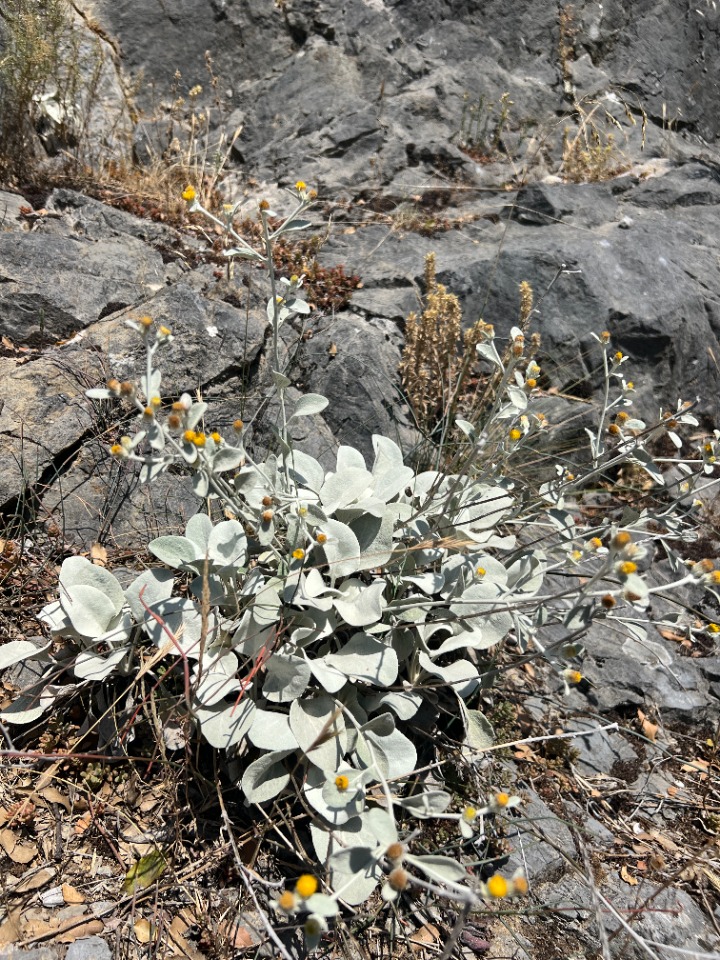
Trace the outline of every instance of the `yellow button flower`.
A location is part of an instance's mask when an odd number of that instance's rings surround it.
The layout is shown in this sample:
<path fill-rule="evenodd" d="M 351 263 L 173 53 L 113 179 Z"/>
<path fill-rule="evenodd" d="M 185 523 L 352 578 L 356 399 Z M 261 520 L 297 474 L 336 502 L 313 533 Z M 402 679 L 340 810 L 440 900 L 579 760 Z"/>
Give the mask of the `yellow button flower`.
<path fill-rule="evenodd" d="M 501 874 L 495 874 L 487 881 L 486 885 L 488 892 L 493 899 L 500 899 L 506 897 L 509 891 L 509 886 L 507 881 Z"/>
<path fill-rule="evenodd" d="M 307 899 L 317 892 L 318 886 L 318 881 L 313 875 L 307 874 L 301 875 L 296 884 L 295 889 L 296 894 L 303 899 Z"/>

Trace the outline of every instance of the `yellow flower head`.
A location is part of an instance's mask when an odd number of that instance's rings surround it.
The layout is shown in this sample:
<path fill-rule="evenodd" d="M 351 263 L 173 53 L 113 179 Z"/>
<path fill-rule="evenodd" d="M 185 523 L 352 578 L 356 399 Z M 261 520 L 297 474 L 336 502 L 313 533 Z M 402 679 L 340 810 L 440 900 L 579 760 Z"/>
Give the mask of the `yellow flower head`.
<path fill-rule="evenodd" d="M 624 424 L 629 418 L 629 414 L 625 411 L 619 411 L 616 416 L 616 421 L 620 424 Z"/>
<path fill-rule="evenodd" d="M 534 378 L 530 378 L 526 380 L 526 386 L 528 389 L 532 389 L 536 388 L 537 384 L 537 380 Z"/>
<path fill-rule="evenodd" d="M 720 633 L 720 625 L 715 623 L 711 623 L 707 625 L 707 632 L 712 634 L 716 634 Z"/>
<path fill-rule="evenodd" d="M 145 417 L 150 419 L 154 418 L 154 409 L 149 406 L 144 409 L 143 413 Z"/>
<path fill-rule="evenodd" d="M 501 874 L 495 874 L 489 878 L 486 884 L 488 892 L 493 899 L 501 899 L 507 896 L 509 891 L 509 886 L 507 881 Z"/>
<path fill-rule="evenodd" d="M 292 558 L 299 561 L 304 559 L 305 555 L 305 551 L 301 548 L 296 548 L 292 553 Z"/>
<path fill-rule="evenodd" d="M 305 182 L 301 180 L 298 180 L 295 185 L 295 189 L 299 192 L 304 192 L 307 188 L 307 186 Z"/>
<path fill-rule="evenodd" d="M 582 551 L 575 549 L 570 554 L 570 558 L 574 561 L 579 561 L 582 557 Z"/>
<path fill-rule="evenodd" d="M 210 435 L 213 440 L 216 444 L 220 444 L 222 442 L 222 438 L 221 434 L 217 431 L 213 431 Z"/>
<path fill-rule="evenodd" d="M 507 806 L 510 800 L 510 796 L 505 792 L 501 792 L 495 795 L 495 803 L 498 807 L 503 808 Z"/>
<path fill-rule="evenodd" d="M 126 452 L 124 448 L 121 444 L 116 443 L 111 446 L 110 451 L 111 455 L 117 457 L 124 456 Z"/>
<path fill-rule="evenodd" d="M 233 423 L 233 429 L 238 433 L 243 430 L 244 424 L 241 419 L 236 419 Z"/>
<path fill-rule="evenodd" d="M 589 549 L 596 550 L 602 548 L 602 540 L 597 537 L 593 537 L 588 541 L 587 546 Z"/>
<path fill-rule="evenodd" d="M 339 774 L 335 779 L 335 785 L 338 791 L 343 792 L 347 791 L 349 787 L 350 782 L 348 776 L 344 774 Z"/>
<path fill-rule="evenodd" d="M 316 540 L 318 544 L 322 545 L 326 543 L 328 538 L 326 534 L 325 534 L 321 532 L 316 535 Z"/>
<path fill-rule="evenodd" d="M 313 875 L 307 874 L 302 874 L 299 878 L 296 884 L 295 889 L 296 894 L 303 899 L 307 899 L 315 894 L 318 888 L 318 881 Z"/>
<path fill-rule="evenodd" d="M 709 581 L 715 585 L 720 584 L 720 570 L 713 570 L 709 575 Z"/>
<path fill-rule="evenodd" d="M 628 381 L 626 385 L 626 389 L 629 391 L 634 391 L 634 384 L 632 381 Z"/>
<path fill-rule="evenodd" d="M 152 326 L 153 322 L 152 317 L 145 315 L 140 318 L 138 322 L 143 328 L 148 329 Z"/>
<path fill-rule="evenodd" d="M 206 435 L 201 432 L 196 432 L 192 442 L 196 447 L 201 448 L 205 447 L 206 443 Z"/>
<path fill-rule="evenodd" d="M 569 684 L 577 685 L 581 683 L 583 679 L 583 676 L 581 672 L 576 670 L 570 669 L 566 669 L 563 671 L 563 675 Z"/>
<path fill-rule="evenodd" d="M 624 355 L 621 351 L 617 351 L 614 356 L 614 358 L 615 362 L 619 363 L 624 359 Z"/>
<path fill-rule="evenodd" d="M 615 550 L 620 550 L 628 546 L 631 542 L 632 538 L 630 533 L 626 531 L 620 531 L 612 538 L 612 545 Z"/>
<path fill-rule="evenodd" d="M 150 405 L 154 408 L 159 408 L 162 404 L 162 399 L 158 396 L 153 396 L 150 400 Z"/>
<path fill-rule="evenodd" d="M 470 806 L 466 806 L 463 811 L 462 815 L 462 819 L 468 823 L 472 823 L 476 819 L 478 812 L 476 807 Z"/>
<path fill-rule="evenodd" d="M 618 573 L 624 576 L 629 576 L 637 571 L 637 564 L 631 561 L 626 561 L 618 565 Z"/>
<path fill-rule="evenodd" d="M 600 338 L 603 343 L 608 343 L 611 337 L 611 335 L 609 331 L 605 330 L 600 333 Z"/>
<path fill-rule="evenodd" d="M 182 193 L 182 197 L 185 201 L 189 203 L 193 202 L 196 198 L 196 192 L 193 186 L 188 185 Z"/>
<path fill-rule="evenodd" d="M 121 383 L 117 379 L 111 378 L 106 384 L 107 389 L 116 394 L 120 392 Z"/>
<path fill-rule="evenodd" d="M 608 427 L 608 432 L 612 435 L 620 435 L 621 431 L 617 423 L 611 423 Z"/>
<path fill-rule="evenodd" d="M 165 337 L 166 337 L 171 335 L 171 329 L 164 325 L 161 325 L 159 329 L 159 334 L 160 334 Z"/>
<path fill-rule="evenodd" d="M 183 440 L 187 443 L 194 443 L 196 435 L 195 431 L 188 429 L 183 434 Z"/>
<path fill-rule="evenodd" d="M 269 210 L 270 206 L 269 202 L 267 200 L 263 199 L 264 200 L 261 200 L 259 204 L 259 208 L 261 211 L 265 211 Z"/>
<path fill-rule="evenodd" d="M 510 440 L 514 442 L 519 441 L 522 437 L 522 431 L 517 428 L 514 428 L 509 431 L 509 436 Z"/>
<path fill-rule="evenodd" d="M 476 569 L 476 575 L 480 578 L 484 577 L 486 574 L 486 569 L 479 565 Z"/>

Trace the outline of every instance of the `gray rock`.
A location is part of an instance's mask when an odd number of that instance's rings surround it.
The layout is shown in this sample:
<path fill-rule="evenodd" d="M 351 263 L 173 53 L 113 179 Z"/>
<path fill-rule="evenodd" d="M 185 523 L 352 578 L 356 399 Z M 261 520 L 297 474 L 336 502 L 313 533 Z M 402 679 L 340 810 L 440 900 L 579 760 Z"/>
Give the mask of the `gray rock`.
<path fill-rule="evenodd" d="M 615 776 L 626 781 L 635 779 L 640 761 L 638 755 L 621 734 L 597 729 L 600 725 L 596 721 L 574 716 L 564 726 L 565 732 L 588 732 L 584 735 L 572 739 L 571 748 L 580 752 L 576 765 L 580 773 L 586 778 L 600 775 Z"/>
<path fill-rule="evenodd" d="M 662 887 L 644 880 L 633 888 L 614 875 L 599 886 L 599 892 L 630 926 L 636 935 L 651 943 L 654 954 L 663 960 L 674 960 L 678 952 L 666 948 L 678 947 L 688 951 L 689 960 L 700 960 L 719 947 L 720 943 L 710 920 L 686 891 L 671 887 Z M 534 892 L 553 912 L 552 916 L 564 918 L 552 937 L 562 938 L 572 934 L 575 942 L 585 950 L 596 951 L 599 947 L 596 915 L 592 895 L 586 883 L 577 876 L 569 875 L 556 883 L 536 886 Z M 602 921 L 612 957 L 621 960 L 640 960 L 648 955 L 641 945 L 626 932 L 612 911 L 601 905 Z M 547 937 L 546 922 L 541 919 L 533 937 Z"/>
<path fill-rule="evenodd" d="M 78 939 L 69 945 L 65 960 L 111 960 L 112 954 L 108 944 L 104 939 L 98 936 L 94 936 Z"/>
<path fill-rule="evenodd" d="M 44 346 L 65 339 L 91 323 L 118 310 L 137 305 L 153 290 L 164 285 L 164 266 L 160 255 L 140 242 L 127 236 L 121 242 L 111 239 L 89 242 L 71 234 L 60 236 L 47 235 L 41 228 L 31 233 L 0 234 L 0 332 L 14 343 Z"/>
<path fill-rule="evenodd" d="M 566 857 L 574 858 L 576 850 L 573 834 L 565 822 L 557 816 L 535 792 L 531 790 L 521 808 L 521 816 L 514 817 L 506 826 L 505 833 L 512 847 L 507 869 L 511 873 L 518 868 L 523 868 L 533 883 L 540 883 L 564 873 Z"/>
<path fill-rule="evenodd" d="M 27 202 L 21 195 L 4 191 L 0 191 L 0 233 L 11 232 L 18 232 L 26 229 L 26 225 L 21 222 L 21 209 L 29 206 Z"/>

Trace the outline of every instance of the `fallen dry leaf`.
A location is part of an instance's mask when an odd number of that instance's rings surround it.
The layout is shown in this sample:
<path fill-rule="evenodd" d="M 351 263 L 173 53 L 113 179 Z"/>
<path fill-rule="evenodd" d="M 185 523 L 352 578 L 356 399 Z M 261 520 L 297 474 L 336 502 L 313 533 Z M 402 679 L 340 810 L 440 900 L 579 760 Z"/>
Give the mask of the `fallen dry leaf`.
<path fill-rule="evenodd" d="M 69 813 L 71 810 L 71 805 L 67 796 L 53 786 L 47 786 L 40 790 L 36 791 L 37 795 L 51 804 L 58 804 L 64 807 Z"/>
<path fill-rule="evenodd" d="M 16 863 L 23 864 L 29 863 L 37 854 L 37 849 L 34 844 L 22 843 L 14 831 L 9 828 L 4 828 L 0 830 L 0 845 L 11 860 Z"/>
<path fill-rule="evenodd" d="M 205 960 L 205 955 L 198 950 L 191 940 L 186 940 L 184 935 L 189 928 L 189 924 L 179 915 L 176 915 L 171 922 L 168 931 L 168 938 L 173 949 L 174 955 L 179 955 L 185 960 Z"/>
<path fill-rule="evenodd" d="M 620 875 L 623 881 L 624 881 L 630 885 L 638 885 L 638 880 L 632 876 L 629 872 L 626 864 L 623 864 L 620 871 Z"/>
<path fill-rule="evenodd" d="M 6 920 L 0 926 L 0 945 L 12 944 L 18 942 L 21 938 L 21 933 L 19 923 L 20 911 L 11 911 Z"/>
<path fill-rule="evenodd" d="M 437 944 L 440 938 L 440 931 L 434 924 L 428 923 L 419 928 L 410 938 L 410 942 L 414 953 L 423 952 L 426 946 Z"/>
<path fill-rule="evenodd" d="M 638 710 L 638 718 L 640 721 L 642 734 L 654 743 L 656 739 L 657 732 L 659 728 L 658 724 L 653 723 L 648 719 L 646 715 L 642 710 Z"/>
<path fill-rule="evenodd" d="M 18 884 L 13 888 L 13 893 L 23 893 L 39 889 L 55 878 L 55 871 L 48 868 L 44 868 L 34 872 L 20 880 Z"/>
<path fill-rule="evenodd" d="M 73 827 L 75 833 L 78 837 L 83 834 L 88 830 L 92 823 L 92 814 L 88 812 L 78 819 L 75 823 Z"/>
<path fill-rule="evenodd" d="M 92 562 L 96 565 L 105 567 L 107 564 L 107 551 L 105 547 L 97 541 L 91 546 L 90 555 Z"/>
<path fill-rule="evenodd" d="M 61 926 L 55 936 L 58 943 L 71 943 L 76 940 L 99 934 L 103 931 L 104 925 L 102 921 L 98 919 L 93 918 L 84 923 L 78 923 L 75 927 L 68 923 Z"/>
<path fill-rule="evenodd" d="M 153 925 L 147 919 L 141 918 L 134 923 L 134 928 L 135 935 L 139 943 L 144 944 L 148 944 L 157 937 L 157 928 Z"/>
<path fill-rule="evenodd" d="M 85 896 L 75 888 L 70 885 L 65 883 L 61 887 L 64 900 L 66 904 L 80 904 L 85 902 L 86 900 Z"/>
<path fill-rule="evenodd" d="M 237 922 L 238 921 L 228 920 L 221 924 L 220 930 L 230 945 L 237 949 L 252 947 L 254 942 L 248 929 Z"/>
<path fill-rule="evenodd" d="M 681 771 L 689 773 L 698 774 L 701 781 L 707 779 L 707 771 L 710 765 L 708 761 L 701 758 L 697 758 L 687 764 L 681 765 Z"/>

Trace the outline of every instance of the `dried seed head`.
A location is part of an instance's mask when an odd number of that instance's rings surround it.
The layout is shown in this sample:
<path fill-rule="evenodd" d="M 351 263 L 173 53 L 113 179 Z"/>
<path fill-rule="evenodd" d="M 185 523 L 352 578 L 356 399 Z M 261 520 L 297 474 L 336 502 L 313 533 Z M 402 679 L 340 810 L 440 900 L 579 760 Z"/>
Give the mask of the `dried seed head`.
<path fill-rule="evenodd" d="M 387 878 L 390 886 L 393 890 L 400 892 L 404 891 L 408 887 L 410 880 L 409 875 L 405 869 L 401 867 L 397 867 L 391 871 Z"/>
<path fill-rule="evenodd" d="M 297 899 L 294 893 L 288 890 L 284 890 L 280 895 L 277 902 L 279 907 L 286 912 L 290 913 L 296 909 L 297 905 Z"/>
<path fill-rule="evenodd" d="M 402 844 L 398 842 L 394 842 L 387 847 L 385 854 L 390 860 L 395 861 L 402 860 L 404 853 L 404 848 Z"/>

